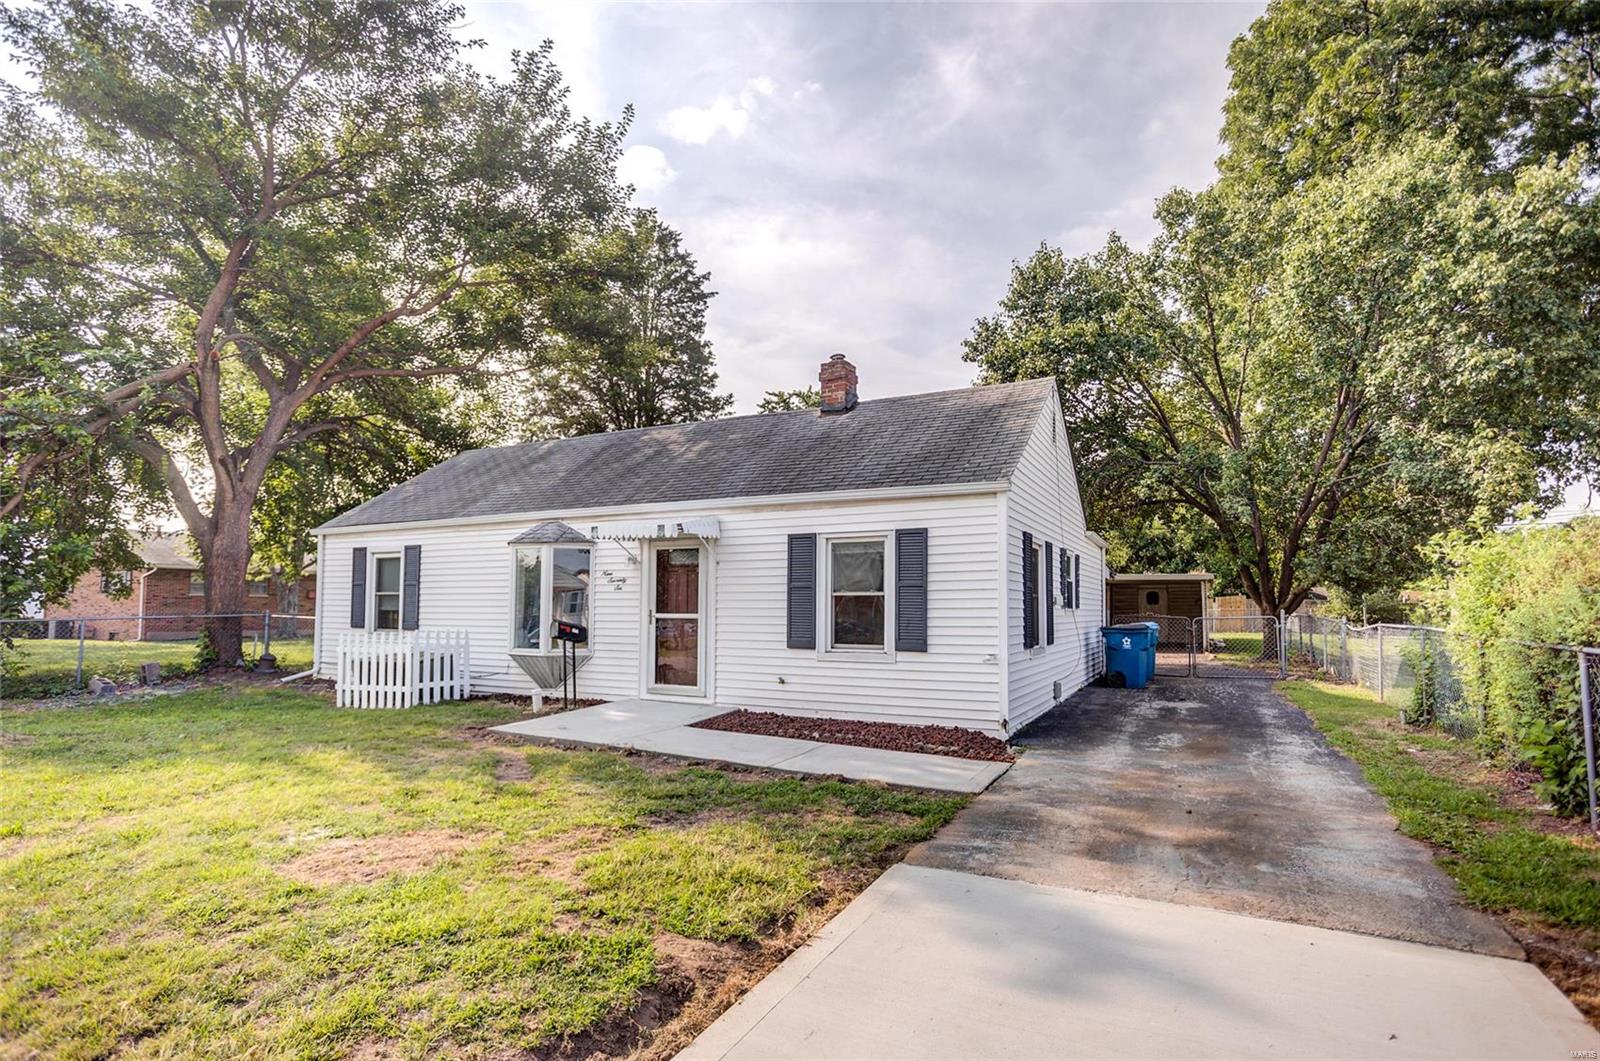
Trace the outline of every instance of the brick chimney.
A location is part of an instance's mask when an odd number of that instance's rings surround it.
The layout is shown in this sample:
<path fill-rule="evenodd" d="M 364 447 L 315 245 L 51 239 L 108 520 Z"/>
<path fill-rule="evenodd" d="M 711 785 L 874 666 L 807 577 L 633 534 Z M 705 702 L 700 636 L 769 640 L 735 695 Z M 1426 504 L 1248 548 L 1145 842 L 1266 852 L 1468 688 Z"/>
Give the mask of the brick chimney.
<path fill-rule="evenodd" d="M 855 367 L 840 353 L 836 353 L 821 365 L 819 376 L 821 396 L 821 412 L 825 414 L 845 413 L 854 408 L 858 401 L 857 389 L 858 379 Z"/>

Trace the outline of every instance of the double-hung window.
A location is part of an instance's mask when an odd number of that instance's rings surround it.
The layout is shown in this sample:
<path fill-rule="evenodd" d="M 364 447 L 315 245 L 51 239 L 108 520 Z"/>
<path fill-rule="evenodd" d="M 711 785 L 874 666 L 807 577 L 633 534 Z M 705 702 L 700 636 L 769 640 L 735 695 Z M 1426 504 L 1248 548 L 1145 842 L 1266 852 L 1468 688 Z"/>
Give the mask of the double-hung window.
<path fill-rule="evenodd" d="M 586 545 L 530 545 L 516 549 L 513 648 L 535 651 L 552 651 L 551 633 L 557 620 L 588 627 L 590 623 L 591 548 Z M 579 650 L 588 647 L 586 642 L 578 645 Z"/>
<path fill-rule="evenodd" d="M 826 607 L 830 649 L 886 649 L 887 605 L 886 591 L 887 537 L 830 539 L 828 543 L 828 595 Z"/>
<path fill-rule="evenodd" d="M 402 557 L 398 554 L 379 554 L 373 558 L 372 597 L 373 630 L 399 630 L 401 617 L 402 577 Z"/>

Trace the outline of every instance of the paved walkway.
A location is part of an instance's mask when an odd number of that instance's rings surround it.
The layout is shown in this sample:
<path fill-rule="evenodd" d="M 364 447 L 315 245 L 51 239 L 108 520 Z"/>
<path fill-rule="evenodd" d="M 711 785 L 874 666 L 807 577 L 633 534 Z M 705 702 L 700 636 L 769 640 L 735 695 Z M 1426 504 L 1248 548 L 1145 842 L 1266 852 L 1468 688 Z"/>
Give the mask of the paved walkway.
<path fill-rule="evenodd" d="M 914 863 L 1025 881 L 1155 899 L 1519 958 L 1521 948 L 1489 917 L 1459 905 L 1455 885 L 1435 864 L 1428 848 L 1400 834 L 1384 802 L 1367 787 L 1357 766 L 1331 748 L 1304 714 L 1277 695 L 1267 681 L 1161 678 L 1145 690 L 1088 688 L 1021 735 L 1024 755 L 999 785 L 908 858 Z"/>
<path fill-rule="evenodd" d="M 710 762 L 762 768 L 791 773 L 876 781 L 901 786 L 965 793 L 982 792 L 1012 764 L 933 755 L 863 748 L 778 737 L 692 728 L 690 723 L 728 711 L 726 707 L 627 699 L 495 727 L 499 731 L 539 742 L 567 746 L 629 749 Z"/>
<path fill-rule="evenodd" d="M 1331 750 L 1300 713 L 1278 699 L 1267 682 L 1163 680 L 1147 691 L 1087 689 L 1023 736 L 1027 751 L 1012 770 L 904 863 L 892 868 L 691 1045 L 684 1058 L 1017 1058 L 1100 1057 L 1565 1058 L 1600 1049 L 1600 1036 L 1490 919 L 1464 908 L 1425 848 L 1403 837 L 1355 767 Z"/>
<path fill-rule="evenodd" d="M 901 864 L 889 871 L 678 1056 L 682 1059 L 859 1058 L 1524 1058 L 1560 1061 L 1600 1047 L 1598 1036 L 1536 968 L 1527 963 L 1160 902 L 1062 889 Z"/>

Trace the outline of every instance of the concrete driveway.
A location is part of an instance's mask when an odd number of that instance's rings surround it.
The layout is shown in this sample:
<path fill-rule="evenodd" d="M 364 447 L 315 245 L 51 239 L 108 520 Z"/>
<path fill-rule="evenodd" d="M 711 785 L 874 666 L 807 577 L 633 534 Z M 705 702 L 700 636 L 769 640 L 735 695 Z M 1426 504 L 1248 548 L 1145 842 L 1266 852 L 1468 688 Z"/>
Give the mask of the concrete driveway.
<path fill-rule="evenodd" d="M 1055 711 L 1021 741 L 1029 749 L 1015 767 L 935 838 L 888 872 L 702 1035 L 683 1058 L 1027 1058 L 1106 1057 L 1553 1058 L 1600 1055 L 1600 1036 L 1488 918 L 1462 908 L 1425 848 L 1405 838 L 1360 778 L 1266 682 L 1164 680 L 1148 691 L 1089 689 Z"/>
<path fill-rule="evenodd" d="M 915 864 L 1044 884 L 1141 897 L 1519 958 L 1522 949 L 1488 917 L 1458 905 L 1454 883 L 1435 865 L 1427 847 L 1400 834 L 1383 801 L 1366 787 L 1358 767 L 1332 749 L 1301 712 L 1278 696 L 1267 681 L 1159 678 L 1148 690 L 1086 689 L 1021 735 L 1025 753 L 992 790 L 908 858 Z"/>
<path fill-rule="evenodd" d="M 1056 888 L 901 864 L 889 871 L 678 1056 L 684 1061 L 777 1059 L 1288 1058 L 1520 1058 L 1560 1061 L 1600 1048 L 1600 1038 L 1537 969 L 1528 963 L 1152 901 Z"/>

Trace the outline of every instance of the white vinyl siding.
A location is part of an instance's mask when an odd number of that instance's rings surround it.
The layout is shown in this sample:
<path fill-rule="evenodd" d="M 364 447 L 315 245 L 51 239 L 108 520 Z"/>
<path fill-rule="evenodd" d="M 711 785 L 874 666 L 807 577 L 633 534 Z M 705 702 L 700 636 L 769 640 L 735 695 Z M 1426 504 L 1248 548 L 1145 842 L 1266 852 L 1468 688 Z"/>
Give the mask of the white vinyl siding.
<path fill-rule="evenodd" d="M 728 705 L 809 714 L 908 723 L 941 723 L 999 732 L 1001 721 L 997 645 L 998 598 L 993 557 L 998 546 L 996 501 L 991 494 L 827 506 L 777 507 L 720 514 L 723 538 L 716 548 L 718 586 L 715 645 L 717 702 Z M 928 529 L 928 652 L 901 652 L 889 651 L 860 653 L 786 648 L 787 535 L 818 533 L 820 546 L 831 536 L 890 534 L 897 528 Z M 826 612 L 819 611 L 818 646 L 826 645 Z"/>
<path fill-rule="evenodd" d="M 708 596 L 703 636 L 710 638 L 705 694 L 721 705 L 911 723 L 937 722 L 1000 732 L 1004 717 L 998 649 L 999 589 L 996 579 L 999 507 L 993 493 L 887 500 L 662 510 L 661 519 L 707 514 L 720 518 L 721 537 L 706 549 Z M 471 635 L 474 690 L 527 695 L 532 685 L 510 658 L 515 563 L 509 540 L 544 518 L 562 519 L 558 512 L 485 523 L 432 525 L 327 533 L 321 538 L 319 602 L 328 601 L 319 651 L 320 674 L 332 673 L 338 632 L 348 624 L 349 570 L 352 547 L 387 553 L 408 544 L 422 544 L 420 626 L 425 629 L 463 628 Z M 859 653 L 788 649 L 786 645 L 787 535 L 890 537 L 897 528 L 928 529 L 928 652 L 901 652 L 888 649 Z M 612 698 L 639 696 L 645 689 L 648 630 L 643 607 L 647 542 L 597 544 L 591 581 L 591 660 L 579 673 L 579 695 Z M 568 521 L 578 528 L 613 517 L 589 511 Z"/>
<path fill-rule="evenodd" d="M 1009 731 L 1013 733 L 1055 705 L 1055 682 L 1061 682 L 1063 699 L 1094 678 L 1102 620 L 1103 556 L 1088 539 L 1072 458 L 1056 399 L 1052 396 L 1042 413 L 1012 478 L 1011 489 L 1005 496 L 1007 535 L 1004 560 L 1009 589 L 1006 640 L 1008 661 L 1007 690 Z M 1045 585 L 1040 564 L 1038 646 L 1030 650 L 1023 647 L 1022 532 L 1030 532 L 1037 547 L 1048 543 L 1054 552 L 1050 585 Z M 1067 608 L 1060 592 L 1060 549 L 1081 558 L 1080 586 L 1083 599 L 1076 608 Z M 1054 644 L 1047 643 L 1043 607 L 1054 608 Z"/>
<path fill-rule="evenodd" d="M 325 534 L 319 556 L 320 582 L 318 600 L 323 627 L 318 647 L 318 673 L 329 677 L 333 673 L 339 632 L 348 629 L 351 549 L 365 546 L 371 553 L 398 552 L 408 544 L 421 544 L 419 626 L 424 629 L 465 629 L 471 637 L 474 691 L 528 695 L 532 684 L 509 657 L 513 628 L 514 557 L 509 541 L 536 521 L 513 519 L 501 524 L 449 525 Z M 579 671 L 579 695 L 612 698 L 637 695 L 639 627 L 639 571 L 617 544 L 597 545 L 593 559 L 591 639 L 596 650 L 593 659 Z"/>

